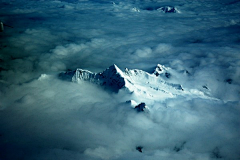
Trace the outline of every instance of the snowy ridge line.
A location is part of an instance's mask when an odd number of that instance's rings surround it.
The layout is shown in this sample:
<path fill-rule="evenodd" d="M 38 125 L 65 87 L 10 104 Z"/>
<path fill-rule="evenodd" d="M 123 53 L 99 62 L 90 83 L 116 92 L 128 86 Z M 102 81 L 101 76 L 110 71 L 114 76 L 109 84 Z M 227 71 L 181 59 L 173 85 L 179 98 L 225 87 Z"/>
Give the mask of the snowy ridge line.
<path fill-rule="evenodd" d="M 161 76 L 166 76 L 168 79 L 170 75 L 171 74 L 166 71 L 170 68 L 168 68 L 159 64 L 158 64 L 156 68 L 152 74 L 150 74 L 144 71 L 136 69 L 128 69 L 126 68 L 124 72 L 120 69 L 114 64 L 108 68 L 104 71 L 99 73 L 94 73 L 90 71 L 82 69 L 79 69 L 79 68 L 74 71 L 66 72 L 60 76 L 64 78 L 62 79 L 66 79 L 79 83 L 82 81 L 87 81 L 103 86 L 107 86 L 112 89 L 112 90 L 117 91 L 123 88 L 127 88 L 129 91 L 133 92 L 135 87 L 141 84 L 143 86 L 148 86 L 153 89 L 158 90 L 158 88 L 156 84 L 168 86 L 169 87 L 178 90 L 183 90 L 182 86 L 179 84 L 168 83 L 161 78 Z"/>
<path fill-rule="evenodd" d="M 123 73 L 116 65 L 112 65 L 104 71 L 99 73 L 93 73 L 87 70 L 79 69 L 76 70 L 74 76 L 73 74 L 72 81 L 75 82 L 81 82 L 82 80 L 87 81 L 103 86 L 105 86 L 112 90 L 117 92 L 120 89 L 124 87 L 127 83 Z"/>
<path fill-rule="evenodd" d="M 172 69 L 159 64 L 158 64 L 153 72 L 154 73 L 149 73 L 142 70 L 136 69 L 128 69 L 126 68 L 124 72 L 114 64 L 102 72 L 96 73 L 87 70 L 81 69 L 77 69 L 74 71 L 70 71 L 60 74 L 60 78 L 70 81 L 78 83 L 85 81 L 102 86 L 106 89 L 117 93 L 121 90 L 124 90 L 132 94 L 136 97 L 141 97 L 145 99 L 153 99 L 164 100 L 169 98 L 173 98 L 179 96 L 188 97 L 188 96 L 201 98 L 208 99 L 214 99 L 207 95 L 202 91 L 195 89 L 187 89 L 183 88 L 181 84 L 167 82 L 168 79 L 171 79 L 172 74 L 168 71 Z"/>

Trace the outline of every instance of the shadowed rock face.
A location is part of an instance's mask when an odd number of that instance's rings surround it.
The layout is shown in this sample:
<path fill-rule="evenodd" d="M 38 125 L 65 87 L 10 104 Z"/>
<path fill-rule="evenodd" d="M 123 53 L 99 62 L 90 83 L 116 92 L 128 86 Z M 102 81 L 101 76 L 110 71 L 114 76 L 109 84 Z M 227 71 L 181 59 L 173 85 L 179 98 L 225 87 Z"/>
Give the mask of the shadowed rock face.
<path fill-rule="evenodd" d="M 142 152 L 143 147 L 142 146 L 138 146 L 137 145 L 136 150 L 142 153 Z"/>
<path fill-rule="evenodd" d="M 143 112 L 145 108 L 146 104 L 144 103 L 140 103 L 139 105 L 135 106 L 136 111 L 139 112 Z"/>
<path fill-rule="evenodd" d="M 80 69 L 77 69 L 74 74 L 72 78 L 72 81 L 77 82 L 79 82 L 83 80 L 86 81 L 92 82 L 105 87 L 115 92 L 117 92 L 117 91 L 125 86 L 125 81 L 123 73 L 116 65 L 112 65 L 104 71 L 99 73 L 93 73 L 89 71 Z"/>
<path fill-rule="evenodd" d="M 211 156 L 213 158 L 218 159 L 222 159 L 223 157 L 221 155 L 220 151 L 218 147 L 217 147 L 212 151 Z"/>
<path fill-rule="evenodd" d="M 178 11 L 175 7 L 169 6 L 163 6 L 165 7 L 161 7 L 156 10 L 163 12 L 164 13 L 178 13 Z"/>
<path fill-rule="evenodd" d="M 164 13 L 179 13 L 179 12 L 175 7 L 166 5 L 167 6 L 159 6 L 152 5 L 144 7 L 143 6 L 142 10 L 151 11 L 158 11 Z"/>
<path fill-rule="evenodd" d="M 179 152 L 184 149 L 184 147 L 186 143 L 185 140 L 184 142 L 175 146 L 173 150 L 176 152 Z"/>
<path fill-rule="evenodd" d="M 60 73 L 59 76 L 60 79 L 65 80 L 76 82 L 87 81 L 106 87 L 111 90 L 115 92 L 117 92 L 117 91 L 125 86 L 125 79 L 124 79 L 122 71 L 115 65 L 112 65 L 104 71 L 99 73 L 93 73 L 87 70 L 79 69 L 74 70 L 76 71 L 68 71 L 64 73 Z"/>
<path fill-rule="evenodd" d="M 162 100 L 168 98 L 173 98 L 179 96 L 187 97 L 190 95 L 195 95 L 195 96 L 210 99 L 209 94 L 205 96 L 206 89 L 202 91 L 203 90 L 183 88 L 181 84 L 172 82 L 177 82 L 178 78 L 175 76 L 187 76 L 181 72 L 177 73 L 177 71 L 159 64 L 156 67 L 152 73 L 149 73 L 142 70 L 136 69 L 128 69 L 126 68 L 124 72 L 114 64 L 102 72 L 96 73 L 87 70 L 81 69 L 77 69 L 74 71 L 68 71 L 64 73 L 60 73 L 59 76 L 62 80 L 73 81 L 71 82 L 81 83 L 84 81 L 92 83 L 101 86 L 108 91 L 118 93 L 120 89 L 125 93 L 131 93 L 135 98 L 138 104 L 142 101 L 146 102 L 146 99 L 151 100 L 157 99 Z M 137 111 L 141 112 L 145 108 L 144 103 L 136 107 Z"/>
<path fill-rule="evenodd" d="M 157 77 L 161 75 L 167 78 L 170 78 L 171 76 L 171 74 L 167 71 L 171 68 L 166 67 L 162 65 L 158 64 L 155 69 L 153 73 L 153 74 L 157 76 Z"/>
<path fill-rule="evenodd" d="M 60 73 L 58 76 L 60 79 L 68 81 L 72 81 L 72 77 L 73 77 L 76 71 L 67 71 L 64 73 Z"/>
<path fill-rule="evenodd" d="M 229 83 L 227 84 L 232 84 L 232 82 L 233 80 L 229 78 L 230 79 L 226 79 L 225 82 Z"/>
<path fill-rule="evenodd" d="M 166 71 L 170 69 L 160 64 L 158 64 L 156 68 L 152 74 L 150 74 L 144 71 L 136 69 L 131 70 L 127 69 L 126 68 L 125 72 L 121 71 L 115 64 L 108 68 L 104 71 L 99 73 L 93 73 L 87 70 L 81 69 L 77 69 L 74 71 L 68 71 L 64 73 L 60 73 L 59 76 L 61 79 L 75 82 L 88 81 L 102 86 L 106 86 L 110 88 L 115 91 L 117 91 L 122 88 L 126 87 L 127 89 L 130 85 L 134 85 L 134 83 L 143 83 L 141 82 L 147 83 L 143 80 L 153 79 L 157 79 L 156 78 L 161 81 L 161 77 L 165 77 L 170 78 L 171 74 Z M 172 87 L 180 90 L 183 88 L 175 87 L 181 85 L 179 84 L 173 84 L 165 82 L 164 83 Z M 152 76 L 155 75 L 156 77 Z"/>

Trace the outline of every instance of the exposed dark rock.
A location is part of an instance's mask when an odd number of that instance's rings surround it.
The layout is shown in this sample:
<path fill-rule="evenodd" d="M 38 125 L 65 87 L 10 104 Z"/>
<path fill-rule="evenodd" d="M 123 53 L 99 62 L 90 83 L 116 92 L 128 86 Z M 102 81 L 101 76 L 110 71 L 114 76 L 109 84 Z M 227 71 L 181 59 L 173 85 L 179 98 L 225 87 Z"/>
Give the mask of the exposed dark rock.
<path fill-rule="evenodd" d="M 143 147 L 142 146 L 138 146 L 137 145 L 136 150 L 142 153 L 142 152 Z"/>
<path fill-rule="evenodd" d="M 153 73 L 151 74 L 148 73 L 144 71 L 136 69 L 125 69 L 125 72 L 123 72 L 115 65 L 113 65 L 108 68 L 102 72 L 96 73 L 94 73 L 90 71 L 82 69 L 77 69 L 74 71 L 70 70 L 64 73 L 60 73 L 59 76 L 60 79 L 79 83 L 83 81 L 85 81 L 93 83 L 101 86 L 108 91 L 117 93 L 120 89 L 124 89 L 129 91 L 132 92 L 142 92 L 144 95 L 148 91 L 147 88 L 152 88 L 161 92 L 167 93 L 172 91 L 175 92 L 175 90 L 182 90 L 183 92 L 183 88 L 180 84 L 176 84 L 165 81 L 170 78 L 174 78 L 174 76 L 172 76 L 171 69 L 162 65 L 158 64 Z M 142 79 L 144 79 L 145 84 L 142 84 L 144 88 L 143 90 L 134 86 L 135 82 L 138 83 L 138 82 L 143 83 L 143 81 L 138 81 Z M 144 107 L 142 108 L 136 107 L 137 111 L 142 111 Z M 150 76 L 152 75 L 156 75 L 156 77 L 154 76 Z M 151 82 L 149 82 L 148 78 L 149 80 L 150 78 Z M 151 96 L 155 96 L 150 94 L 149 94 Z M 165 90 L 169 90 L 170 91 L 165 91 Z M 134 104 L 133 107 L 135 106 Z"/>
<path fill-rule="evenodd" d="M 203 88 L 208 90 L 208 87 L 205 85 L 201 87 L 203 87 Z"/>
<path fill-rule="evenodd" d="M 223 158 L 220 153 L 220 151 L 218 147 L 217 147 L 212 151 L 211 156 L 213 158 L 219 159 Z"/>
<path fill-rule="evenodd" d="M 135 108 L 137 111 L 138 112 L 143 112 L 145 108 L 146 104 L 142 102 L 143 103 L 138 104 L 140 105 L 135 106 Z"/>
<path fill-rule="evenodd" d="M 176 145 L 173 150 L 177 152 L 181 151 L 184 147 L 184 145 L 187 143 L 185 141 L 179 145 Z"/>
<path fill-rule="evenodd" d="M 75 71 L 67 71 L 65 72 L 59 73 L 58 77 L 63 80 L 70 81 L 72 81 L 72 78 L 75 73 Z"/>
<path fill-rule="evenodd" d="M 188 70 L 184 70 L 184 74 L 189 76 L 190 75 L 191 75 L 189 71 Z"/>
<path fill-rule="evenodd" d="M 165 66 L 158 64 L 154 70 L 153 75 L 154 73 L 157 77 L 158 76 L 162 74 L 166 73 L 166 72 L 168 68 L 165 67 Z"/>
<path fill-rule="evenodd" d="M 226 79 L 225 82 L 229 83 L 227 84 L 232 84 L 232 82 L 233 80 L 229 78 L 230 79 Z"/>
<path fill-rule="evenodd" d="M 174 84 L 170 83 L 168 84 L 170 85 L 175 88 L 175 89 L 184 91 L 184 90 L 182 86 L 183 85 L 178 84 Z"/>
<path fill-rule="evenodd" d="M 171 76 L 171 74 L 167 72 L 166 71 L 165 76 L 168 78 L 172 77 Z"/>
<path fill-rule="evenodd" d="M 154 74 L 157 76 L 161 75 L 157 72 Z"/>
<path fill-rule="evenodd" d="M 143 8 L 142 9 L 142 10 L 153 11 L 160 11 L 164 13 L 178 13 L 179 12 L 175 7 L 171 6 L 159 6 L 153 5 L 151 6 L 147 6 Z"/>
<path fill-rule="evenodd" d="M 161 7 L 156 10 L 164 11 L 162 12 L 166 13 L 177 13 L 178 11 L 174 8 L 176 7 L 168 6 L 163 6 L 165 7 Z"/>

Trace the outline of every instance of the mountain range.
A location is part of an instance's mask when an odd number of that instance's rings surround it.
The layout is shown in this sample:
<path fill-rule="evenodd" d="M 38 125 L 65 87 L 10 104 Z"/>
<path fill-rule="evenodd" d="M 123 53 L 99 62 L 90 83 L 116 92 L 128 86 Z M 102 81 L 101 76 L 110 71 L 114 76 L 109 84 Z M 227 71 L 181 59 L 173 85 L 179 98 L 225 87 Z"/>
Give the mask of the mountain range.
<path fill-rule="evenodd" d="M 170 98 L 183 97 L 187 98 L 191 97 L 191 98 L 216 99 L 211 96 L 208 89 L 203 87 L 206 91 L 192 88 L 186 88 L 182 85 L 177 83 L 172 83 L 171 80 L 174 76 L 173 74 L 177 72 L 170 68 L 163 65 L 158 64 L 155 68 L 151 74 L 145 71 L 137 69 L 130 69 L 126 68 L 123 72 L 117 65 L 114 64 L 102 72 L 96 73 L 87 70 L 81 69 L 77 69 L 73 71 L 68 71 L 64 73 L 60 73 L 60 78 L 66 80 L 71 81 L 77 83 L 86 82 L 101 86 L 108 91 L 116 93 L 120 92 L 124 92 L 124 94 L 128 94 L 132 95 L 130 101 L 135 103 L 132 104 L 138 104 L 147 101 L 151 100 L 158 101 L 163 101 Z M 181 73 L 183 77 L 187 75 L 185 73 Z"/>

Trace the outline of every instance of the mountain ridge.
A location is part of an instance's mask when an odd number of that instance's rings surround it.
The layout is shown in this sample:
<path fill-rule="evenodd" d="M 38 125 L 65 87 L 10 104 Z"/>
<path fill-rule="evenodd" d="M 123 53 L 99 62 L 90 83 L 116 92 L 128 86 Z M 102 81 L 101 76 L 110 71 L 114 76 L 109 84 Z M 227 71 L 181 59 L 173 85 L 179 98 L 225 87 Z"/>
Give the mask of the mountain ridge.
<path fill-rule="evenodd" d="M 184 88 L 181 84 L 175 83 L 171 83 L 171 79 L 178 78 L 180 77 L 173 74 L 180 74 L 170 68 L 160 64 L 156 66 L 152 73 L 137 69 L 131 69 L 125 68 L 124 72 L 114 64 L 109 67 L 103 71 L 98 73 L 94 73 L 90 71 L 78 68 L 73 71 L 68 71 L 59 75 L 61 79 L 69 81 L 76 83 L 81 83 L 85 82 L 94 84 L 103 87 L 107 91 L 109 91 L 125 97 L 126 102 L 130 102 L 131 106 L 138 104 L 145 103 L 151 103 L 156 100 L 162 102 L 168 99 L 185 97 L 187 99 L 197 98 L 215 100 L 219 100 L 211 96 L 208 91 L 203 91 L 198 89 L 192 88 Z M 183 77 L 188 75 L 181 73 Z M 144 110 L 142 106 L 140 106 L 140 110 Z M 150 108 L 144 107 L 148 110 Z"/>
<path fill-rule="evenodd" d="M 107 87 L 112 89 L 117 92 L 119 90 L 123 88 L 127 88 L 131 91 L 134 91 L 133 86 L 135 86 L 139 81 L 146 80 L 154 81 L 154 79 L 163 84 L 168 85 L 178 90 L 183 90 L 182 86 L 179 84 L 168 83 L 161 78 L 163 76 L 169 78 L 171 74 L 166 71 L 170 68 L 168 68 L 162 65 L 158 64 L 155 69 L 153 73 L 149 73 L 138 69 L 131 69 L 125 68 L 125 71 L 120 70 L 117 65 L 114 64 L 102 72 L 96 73 L 94 73 L 90 71 L 82 69 L 79 69 L 79 68 L 75 70 L 73 75 L 72 76 L 72 81 L 78 83 L 82 81 L 87 81 L 103 86 L 107 86 Z"/>
<path fill-rule="evenodd" d="M 94 73 L 90 71 L 78 68 L 74 71 L 68 71 L 59 75 L 63 79 L 77 83 L 80 83 L 84 81 L 92 83 L 103 87 L 107 90 L 117 93 L 120 91 L 122 92 L 123 90 L 139 98 L 146 99 L 150 99 L 155 100 L 153 99 L 163 100 L 180 96 L 188 97 L 189 96 L 211 99 L 213 98 L 201 90 L 189 88 L 184 88 L 181 84 L 175 83 L 171 83 L 170 81 L 174 75 L 175 71 L 170 68 L 160 64 L 157 64 L 155 68 L 151 74 L 145 71 L 137 69 L 131 69 L 125 68 L 125 71 L 122 71 L 115 63 L 109 67 L 103 71 L 98 73 Z M 183 77 L 187 75 L 182 74 Z"/>

